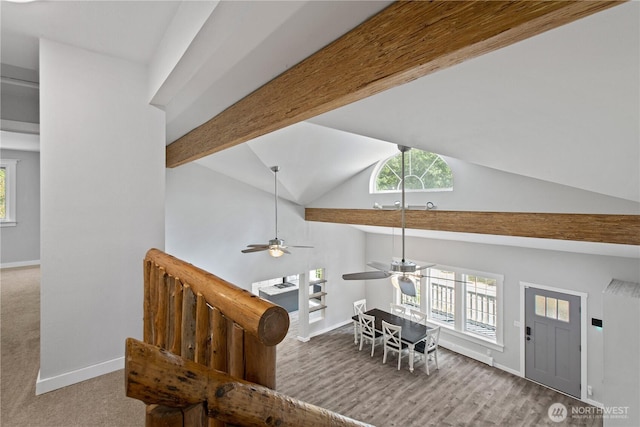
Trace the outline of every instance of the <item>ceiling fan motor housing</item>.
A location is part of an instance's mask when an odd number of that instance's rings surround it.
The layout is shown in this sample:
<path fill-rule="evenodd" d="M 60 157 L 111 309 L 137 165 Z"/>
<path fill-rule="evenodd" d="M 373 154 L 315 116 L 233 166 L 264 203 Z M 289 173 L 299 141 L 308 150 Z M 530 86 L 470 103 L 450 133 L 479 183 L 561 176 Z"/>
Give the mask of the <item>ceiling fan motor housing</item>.
<path fill-rule="evenodd" d="M 276 239 L 269 240 L 268 246 L 284 246 L 284 240 L 282 239 L 274 238 Z"/>
<path fill-rule="evenodd" d="M 391 264 L 391 271 L 393 272 L 406 273 L 415 273 L 416 271 L 417 265 L 414 263 L 410 261 L 393 261 Z"/>

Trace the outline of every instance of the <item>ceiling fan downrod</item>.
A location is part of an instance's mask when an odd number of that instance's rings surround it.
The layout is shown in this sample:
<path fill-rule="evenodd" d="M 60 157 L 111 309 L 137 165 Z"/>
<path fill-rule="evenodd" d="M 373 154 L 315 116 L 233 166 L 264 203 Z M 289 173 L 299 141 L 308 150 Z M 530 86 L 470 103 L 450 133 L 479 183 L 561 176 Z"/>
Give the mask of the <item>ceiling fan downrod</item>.
<path fill-rule="evenodd" d="M 402 236 L 402 263 L 405 264 L 405 244 L 404 246 L 405 236 L 405 182 L 406 178 L 405 171 L 405 153 L 412 148 L 398 144 L 398 148 L 402 154 L 402 163 L 401 161 L 402 169 L 402 176 L 401 183 L 402 197 L 401 214 Z"/>
<path fill-rule="evenodd" d="M 278 166 L 273 166 L 270 168 L 274 173 L 274 186 L 275 192 L 274 190 L 275 204 L 275 236 L 276 236 L 274 240 L 278 239 L 278 196 L 277 175 L 278 171 L 279 173 L 280 167 Z"/>

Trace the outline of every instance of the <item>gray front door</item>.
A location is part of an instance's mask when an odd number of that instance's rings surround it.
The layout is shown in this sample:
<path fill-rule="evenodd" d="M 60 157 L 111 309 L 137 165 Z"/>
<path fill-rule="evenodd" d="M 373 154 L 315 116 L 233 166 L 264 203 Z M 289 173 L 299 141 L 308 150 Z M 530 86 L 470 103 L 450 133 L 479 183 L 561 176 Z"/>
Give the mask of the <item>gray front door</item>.
<path fill-rule="evenodd" d="M 551 291 L 528 287 L 525 292 L 525 374 L 527 378 L 578 398 L 580 398 L 581 358 L 581 340 L 580 297 Z"/>

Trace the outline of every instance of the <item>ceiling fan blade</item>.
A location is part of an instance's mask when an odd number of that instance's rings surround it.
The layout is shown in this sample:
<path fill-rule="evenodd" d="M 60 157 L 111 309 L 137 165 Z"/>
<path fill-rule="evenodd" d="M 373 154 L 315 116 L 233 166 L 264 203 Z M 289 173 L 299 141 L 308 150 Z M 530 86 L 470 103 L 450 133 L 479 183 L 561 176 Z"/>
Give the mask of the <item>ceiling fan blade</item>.
<path fill-rule="evenodd" d="M 263 247 L 268 248 L 269 245 L 267 244 L 250 244 L 246 246 L 249 247 Z"/>
<path fill-rule="evenodd" d="M 416 270 L 423 270 L 434 266 L 437 264 L 428 264 L 430 265 L 418 266 L 417 265 Z"/>
<path fill-rule="evenodd" d="M 253 247 L 245 249 L 240 252 L 244 253 L 247 253 L 263 251 L 267 250 L 270 248 L 267 246 L 262 246 L 258 247 Z"/>
<path fill-rule="evenodd" d="M 381 262 L 374 261 L 367 263 L 367 265 L 378 270 L 385 271 L 389 270 L 390 268 L 390 264 L 383 263 Z"/>
<path fill-rule="evenodd" d="M 283 252 L 287 254 L 291 254 L 292 253 L 288 251 L 288 250 L 281 246 L 280 249 Z"/>
<path fill-rule="evenodd" d="M 353 273 L 347 274 L 343 274 L 342 277 L 345 280 L 364 280 L 381 279 L 390 277 L 391 275 L 388 271 L 370 271 L 368 272 Z"/>
<path fill-rule="evenodd" d="M 293 245 L 288 245 L 288 247 L 301 248 L 313 248 L 313 246 L 309 246 Z"/>

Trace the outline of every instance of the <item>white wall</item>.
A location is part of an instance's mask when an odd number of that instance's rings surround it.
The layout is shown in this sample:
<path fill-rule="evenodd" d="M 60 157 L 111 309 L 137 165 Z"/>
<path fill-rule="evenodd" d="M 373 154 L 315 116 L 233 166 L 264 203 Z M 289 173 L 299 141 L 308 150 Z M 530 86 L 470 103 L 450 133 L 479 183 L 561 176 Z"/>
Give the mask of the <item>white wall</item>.
<path fill-rule="evenodd" d="M 17 224 L 13 227 L 4 227 L 0 229 L 1 238 L 0 261 L 0 267 L 14 267 L 28 265 L 37 265 L 40 261 L 40 157 L 38 152 L 15 150 L 4 150 L 0 151 L 0 157 L 4 159 L 19 159 L 16 169 L 16 206 Z"/>
<path fill-rule="evenodd" d="M 454 192 L 407 192 L 406 197 L 408 205 L 423 205 L 430 200 L 441 210 L 498 211 L 574 213 L 640 214 L 640 203 L 604 195 L 489 168 L 448 157 L 443 157 L 452 169 L 454 180 Z M 392 204 L 401 198 L 400 194 L 369 194 L 369 182 L 374 166 L 371 166 L 344 184 L 311 203 L 308 207 L 330 207 L 371 209 L 375 201 L 381 204 Z"/>
<path fill-rule="evenodd" d="M 364 296 L 364 283 L 342 281 L 341 274 L 351 271 L 360 271 L 365 262 L 364 255 L 365 233 L 344 225 L 313 223 L 304 222 L 304 208 L 281 199 L 278 205 L 279 238 L 292 245 L 313 245 L 313 249 L 291 249 L 292 254 L 275 259 L 264 252 L 244 254 L 240 252 L 250 243 L 265 243 L 275 237 L 275 213 L 274 196 L 232 179 L 197 164 L 193 163 L 167 170 L 166 223 L 166 252 L 189 262 L 249 291 L 253 282 L 295 274 L 322 267 L 326 268 L 328 282 L 326 286 L 328 307 L 324 321 L 310 324 L 309 335 L 348 320 L 352 314 L 352 302 Z"/>
<path fill-rule="evenodd" d="M 39 393 L 122 368 L 125 338 L 142 336 L 142 261 L 147 250 L 152 247 L 164 248 L 164 112 L 148 105 L 146 71 L 144 66 L 41 39 L 40 48 L 41 163 L 41 363 L 37 389 Z"/>

